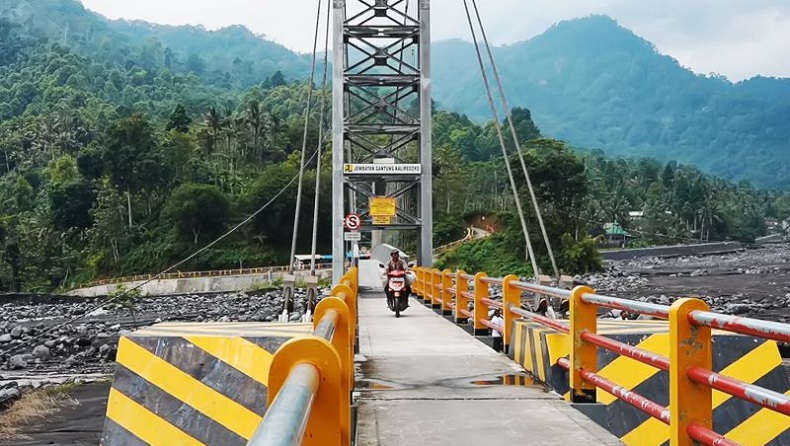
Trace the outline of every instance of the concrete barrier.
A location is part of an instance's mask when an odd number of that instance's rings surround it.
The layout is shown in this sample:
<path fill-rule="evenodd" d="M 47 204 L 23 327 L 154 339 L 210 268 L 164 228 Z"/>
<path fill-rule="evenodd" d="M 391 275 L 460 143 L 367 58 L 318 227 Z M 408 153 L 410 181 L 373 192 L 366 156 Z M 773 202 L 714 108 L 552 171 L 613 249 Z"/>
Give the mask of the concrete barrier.
<path fill-rule="evenodd" d="M 256 286 L 268 284 L 278 281 L 285 283 L 303 282 L 307 285 L 315 285 L 326 276 L 331 275 L 331 271 L 319 271 L 316 276 L 312 276 L 307 272 L 290 275 L 286 273 L 274 272 L 259 274 L 191 278 L 161 279 L 149 281 L 144 280 L 115 284 L 100 285 L 70 291 L 66 295 L 88 297 L 110 295 L 123 286 L 126 290 L 142 285 L 140 289 L 141 295 L 159 295 L 193 293 L 243 291 L 252 289 Z"/>
<path fill-rule="evenodd" d="M 735 252 L 744 248 L 740 242 L 721 242 L 719 243 L 712 243 L 689 245 L 663 246 L 659 247 L 626 249 L 600 252 L 601 257 L 606 260 L 625 260 L 643 257 L 668 257 L 690 255 L 708 255 Z"/>
<path fill-rule="evenodd" d="M 774 243 L 782 243 L 785 237 L 781 234 L 774 234 L 756 238 L 754 244 L 759 245 Z"/>
<path fill-rule="evenodd" d="M 713 335 L 713 371 L 781 393 L 790 393 L 790 386 L 776 342 L 714 330 Z M 790 444 L 790 419 L 737 398 L 714 390 L 713 395 L 713 429 L 729 438 L 738 438 L 739 444 L 777 446 Z M 514 321 L 514 346 L 508 355 L 566 399 L 570 400 L 568 371 L 556 364 L 559 358 L 568 357 L 570 350 L 569 336 L 533 322 Z M 632 406 L 598 388 L 596 405 L 575 405 L 629 446 L 641 446 L 669 444 L 669 427 Z M 668 373 L 629 358 L 598 348 L 598 374 L 663 406 L 669 403 Z M 598 334 L 665 356 L 669 356 L 668 323 L 664 321 L 626 321 L 598 320 Z"/>
<path fill-rule="evenodd" d="M 165 323 L 155 325 L 122 337 L 119 342 L 116 369 L 109 397 L 102 441 L 102 446 L 150 445 L 154 446 L 191 445 L 214 445 L 245 446 L 266 412 L 269 372 L 275 351 L 290 338 L 307 335 L 312 332 L 312 324 L 242 323 Z"/>

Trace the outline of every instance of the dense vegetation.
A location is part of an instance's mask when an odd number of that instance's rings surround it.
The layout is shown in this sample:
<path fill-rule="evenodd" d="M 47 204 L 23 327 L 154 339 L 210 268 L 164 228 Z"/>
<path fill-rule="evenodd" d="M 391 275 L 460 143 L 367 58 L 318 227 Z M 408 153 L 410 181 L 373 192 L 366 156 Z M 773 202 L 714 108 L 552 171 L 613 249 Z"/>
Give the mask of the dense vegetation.
<path fill-rule="evenodd" d="M 766 221 L 787 218 L 790 214 L 790 200 L 786 194 L 756 189 L 747 183 L 735 184 L 705 174 L 695 167 L 680 165 L 674 161 L 663 163 L 653 159 L 610 159 L 599 151 L 571 151 L 565 143 L 553 139 L 535 138 L 537 129 L 526 130 L 527 110 L 516 109 L 514 115 L 522 145 L 522 151 L 560 268 L 567 272 L 582 272 L 600 267 L 595 246 L 605 240 L 603 225 L 616 222 L 630 235 L 628 246 L 640 246 L 722 240 L 750 242 L 767 232 Z M 468 244 L 444 257 L 439 266 L 456 266 L 470 271 L 485 270 L 495 274 L 514 272 L 527 274 L 530 268 L 524 263 L 525 243 L 518 220 L 513 214 L 514 204 L 501 154 L 480 158 L 479 147 L 497 147 L 489 140 L 494 125 L 479 127 L 458 114 L 440 113 L 435 119 L 434 137 L 439 175 L 435 183 L 435 206 L 441 217 L 436 220 L 441 229 L 450 221 L 475 221 L 477 216 L 486 215 L 498 233 L 492 238 Z M 547 250 L 541 238 L 518 159 L 511 154 L 511 162 L 530 230 L 531 240 L 542 270 L 551 272 Z M 641 216 L 632 216 L 630 212 L 642 212 Z M 456 165 L 454 158 L 465 161 Z"/>
<path fill-rule="evenodd" d="M 217 86 L 197 75 L 175 73 L 165 66 L 165 51 L 156 54 L 156 63 L 147 70 L 140 65 L 147 56 L 137 47 L 126 47 L 127 63 L 119 64 L 110 56 L 82 57 L 69 47 L 43 39 L 8 21 L 0 21 L 0 247 L 0 289 L 46 290 L 96 277 L 155 271 L 183 258 L 262 206 L 297 174 L 307 87 L 302 82 L 288 83 L 278 70 L 258 85 L 241 93 Z M 248 225 L 184 267 L 200 269 L 279 264 L 286 262 L 296 198 L 291 190 Z M 324 178 L 322 220 L 327 223 L 331 190 L 328 176 Z M 310 125 L 308 147 L 317 147 L 317 112 Z M 309 233 L 311 211 L 305 206 L 302 227 Z M 326 251 L 329 233 L 319 235 L 319 246 Z M 298 247 L 309 251 L 309 238 L 302 238 Z M 311 201 L 313 188 L 305 187 L 306 203 Z M 304 181 L 313 182 L 316 172 L 308 172 Z"/>
<path fill-rule="evenodd" d="M 536 122 L 545 133 L 580 147 L 603 149 L 609 156 L 654 157 L 665 162 L 673 159 L 734 181 L 747 180 L 757 185 L 790 188 L 790 80 L 759 77 L 733 84 L 720 75 L 698 75 L 680 66 L 676 60 L 658 53 L 652 44 L 638 37 L 609 18 L 597 16 L 560 23 L 531 40 L 497 48 L 493 50 L 512 104 L 530 107 L 535 116 Z M 435 98 L 445 108 L 463 111 L 478 122 L 491 118 L 472 44 L 460 40 L 434 44 Z"/>
<path fill-rule="evenodd" d="M 95 278 L 158 271 L 189 255 L 252 214 L 290 182 L 298 171 L 307 86 L 298 76 L 299 59 L 292 64 L 274 48 L 270 55 L 254 56 L 274 63 L 249 66 L 241 76 L 236 63 L 221 59 L 249 46 L 186 46 L 209 38 L 201 30 L 152 27 L 151 36 L 141 37 L 146 25 L 106 22 L 86 12 L 72 0 L 40 0 L 49 6 L 33 16 L 29 0 L 1 4 L 0 42 L 0 290 L 52 290 Z M 708 177 L 692 167 L 649 160 L 610 160 L 598 152 L 572 152 L 560 141 L 544 138 L 525 107 L 512 110 L 520 141 L 561 267 L 570 273 L 597 267 L 590 230 L 615 219 L 645 243 L 734 238 L 746 240 L 763 233 L 765 216 L 787 218 L 789 209 L 785 197 Z M 434 113 L 436 244 L 457 240 L 466 222 L 483 215 L 496 224 L 497 236 L 450 253 L 444 261 L 472 269 L 527 273 L 521 231 L 513 216 L 513 202 L 493 124 L 478 125 L 459 113 Z M 292 187 L 247 225 L 186 264 L 181 269 L 217 269 L 287 263 L 296 198 Z M 325 152 L 321 175 L 319 251 L 329 250 L 330 154 Z M 318 110 L 310 118 L 307 147 L 318 147 Z M 547 265 L 546 252 L 537 236 L 534 217 L 528 217 L 543 268 Z M 301 209 L 301 234 L 310 234 L 311 205 Z M 644 219 L 629 221 L 628 210 L 645 210 Z M 311 162 L 304 182 L 311 185 L 317 174 Z M 308 251 L 309 237 L 301 237 L 297 250 Z M 305 204 L 312 201 L 313 187 L 305 187 Z M 523 183 L 516 160 L 517 181 Z"/>

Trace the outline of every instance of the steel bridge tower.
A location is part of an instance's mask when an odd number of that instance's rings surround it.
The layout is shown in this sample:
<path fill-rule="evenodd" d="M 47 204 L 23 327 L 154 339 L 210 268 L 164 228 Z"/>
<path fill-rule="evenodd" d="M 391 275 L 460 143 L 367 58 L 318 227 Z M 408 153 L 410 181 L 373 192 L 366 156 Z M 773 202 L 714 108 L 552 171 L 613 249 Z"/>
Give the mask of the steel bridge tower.
<path fill-rule="evenodd" d="M 346 254 L 365 232 L 377 244 L 381 238 L 381 231 L 419 231 L 417 259 L 422 266 L 432 266 L 432 158 L 431 125 L 430 18 L 430 0 L 333 0 L 333 252 L 333 278 L 336 282 L 343 273 Z"/>

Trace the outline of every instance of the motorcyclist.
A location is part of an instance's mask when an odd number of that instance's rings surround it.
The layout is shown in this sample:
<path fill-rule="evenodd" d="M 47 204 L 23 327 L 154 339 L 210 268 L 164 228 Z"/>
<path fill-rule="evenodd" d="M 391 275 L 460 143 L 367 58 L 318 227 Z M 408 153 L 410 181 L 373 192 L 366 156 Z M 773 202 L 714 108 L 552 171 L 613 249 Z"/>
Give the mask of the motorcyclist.
<path fill-rule="evenodd" d="M 404 260 L 399 258 L 399 251 L 396 249 L 391 252 L 391 258 L 386 267 L 386 272 L 388 273 L 392 271 L 404 271 L 408 272 L 408 264 Z"/>
<path fill-rule="evenodd" d="M 391 258 L 385 267 L 385 270 L 383 276 L 385 287 L 385 293 L 388 294 L 387 290 L 388 274 L 393 271 L 404 271 L 408 276 L 409 270 L 407 262 L 399 257 L 400 252 L 396 249 L 391 251 Z M 410 281 L 407 276 L 406 284 L 405 282 L 406 289 L 409 294 L 411 293 Z M 408 308 L 408 301 L 406 305 Z M 389 300 L 389 294 L 388 297 Z"/>

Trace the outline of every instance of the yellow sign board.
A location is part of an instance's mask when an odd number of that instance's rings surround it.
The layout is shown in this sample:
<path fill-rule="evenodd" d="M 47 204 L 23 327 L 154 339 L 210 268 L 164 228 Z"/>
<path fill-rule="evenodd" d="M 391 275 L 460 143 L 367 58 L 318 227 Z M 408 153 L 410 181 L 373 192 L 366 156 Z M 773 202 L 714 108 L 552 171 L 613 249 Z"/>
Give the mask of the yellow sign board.
<path fill-rule="evenodd" d="M 385 216 L 374 216 L 373 219 L 373 225 L 387 225 L 391 224 L 392 218 L 393 217 Z"/>
<path fill-rule="evenodd" d="M 370 210 L 370 215 L 374 217 L 394 217 L 396 214 L 396 198 L 380 197 L 372 197 L 369 202 Z"/>

